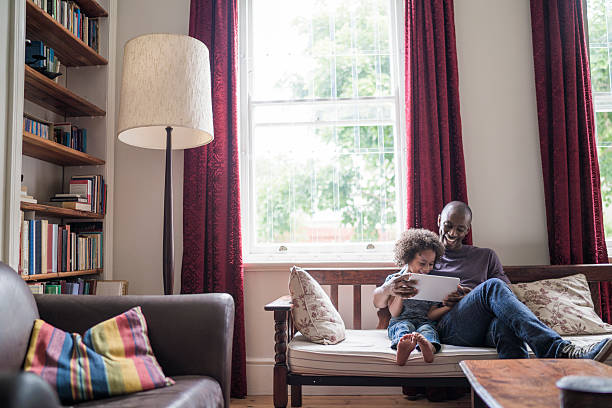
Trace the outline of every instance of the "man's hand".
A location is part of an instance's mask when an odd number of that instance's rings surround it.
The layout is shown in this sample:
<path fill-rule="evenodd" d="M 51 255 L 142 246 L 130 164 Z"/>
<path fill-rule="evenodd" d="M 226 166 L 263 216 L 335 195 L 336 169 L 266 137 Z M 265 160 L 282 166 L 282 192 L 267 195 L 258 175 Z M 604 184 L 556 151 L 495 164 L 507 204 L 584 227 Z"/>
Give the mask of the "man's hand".
<path fill-rule="evenodd" d="M 461 299 L 471 291 L 471 288 L 459 285 L 457 285 L 457 290 L 447 295 L 443 301 L 443 305 L 451 308 L 455 306 Z"/>
<path fill-rule="evenodd" d="M 404 299 L 413 297 L 419 292 L 415 287 L 418 280 L 411 277 L 414 275 L 400 275 L 389 282 L 390 284 L 390 295 L 400 297 Z"/>

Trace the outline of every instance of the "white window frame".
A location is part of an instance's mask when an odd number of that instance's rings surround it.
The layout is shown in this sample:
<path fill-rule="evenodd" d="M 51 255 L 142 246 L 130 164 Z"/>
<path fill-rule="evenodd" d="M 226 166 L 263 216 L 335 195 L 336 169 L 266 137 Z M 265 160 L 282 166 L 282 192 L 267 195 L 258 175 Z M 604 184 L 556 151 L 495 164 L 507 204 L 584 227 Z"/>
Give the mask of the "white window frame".
<path fill-rule="evenodd" d="M 593 106 L 593 112 L 595 124 L 594 124 L 596 133 L 595 135 L 597 138 L 596 119 L 595 117 L 598 112 L 612 112 L 612 99 L 608 96 L 607 98 L 596 94 L 591 87 Z M 590 50 L 589 31 L 588 27 L 589 23 L 588 16 L 588 0 L 582 0 L 583 12 L 583 17 L 585 34 L 587 47 L 587 51 L 589 59 L 589 65 L 590 63 Z M 610 257 L 612 254 L 612 237 L 605 237 L 606 246 Z M 603 216 L 603 207 L 602 209 L 602 218 Z"/>
<path fill-rule="evenodd" d="M 251 143 L 250 134 L 252 126 L 251 119 L 251 97 L 248 85 L 251 81 L 252 72 L 248 69 L 250 42 L 253 37 L 251 24 L 252 18 L 251 0 L 239 0 L 238 6 L 239 28 L 239 129 L 240 133 L 239 144 L 243 260 L 245 264 L 259 264 L 305 262 L 337 262 L 348 263 L 373 262 L 387 264 L 392 261 L 392 243 L 388 243 L 312 244 L 293 244 L 279 245 L 271 244 L 263 250 L 255 250 L 252 237 L 256 235 L 254 223 L 250 214 L 255 195 L 251 170 Z M 395 34 L 391 39 L 393 49 L 398 51 L 392 55 L 391 67 L 396 78 L 394 91 L 396 123 L 396 180 L 398 185 L 396 199 L 399 230 L 405 228 L 406 212 L 406 192 L 407 156 L 405 114 L 404 41 L 404 4 L 402 0 L 389 0 L 392 17 L 392 29 Z"/>

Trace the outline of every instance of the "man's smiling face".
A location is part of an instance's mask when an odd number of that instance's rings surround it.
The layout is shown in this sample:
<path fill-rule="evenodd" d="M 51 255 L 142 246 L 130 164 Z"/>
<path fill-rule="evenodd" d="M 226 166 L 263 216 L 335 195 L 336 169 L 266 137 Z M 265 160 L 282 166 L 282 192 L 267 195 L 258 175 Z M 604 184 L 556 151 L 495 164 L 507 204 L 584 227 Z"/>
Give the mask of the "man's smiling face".
<path fill-rule="evenodd" d="M 446 208 L 438 218 L 439 231 L 440 239 L 447 249 L 456 250 L 461 248 L 463 240 L 468 233 L 471 225 L 471 217 L 463 208 L 455 207 Z"/>

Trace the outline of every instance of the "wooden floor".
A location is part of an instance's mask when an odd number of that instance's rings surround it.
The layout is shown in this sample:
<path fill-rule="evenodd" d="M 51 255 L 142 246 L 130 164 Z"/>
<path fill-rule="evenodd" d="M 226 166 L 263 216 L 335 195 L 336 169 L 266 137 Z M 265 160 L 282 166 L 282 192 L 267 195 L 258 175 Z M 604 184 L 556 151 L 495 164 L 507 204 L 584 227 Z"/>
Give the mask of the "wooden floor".
<path fill-rule="evenodd" d="M 302 406 L 305 408 L 331 408 L 345 406 L 387 408 L 407 407 L 440 408 L 470 408 L 470 396 L 467 394 L 461 398 L 453 401 L 439 402 L 430 402 L 425 398 L 414 401 L 411 401 L 400 395 L 384 396 L 357 396 L 353 395 L 349 396 L 303 396 L 303 402 Z M 231 399 L 231 408 L 243 408 L 250 407 L 254 408 L 273 407 L 272 396 L 249 396 L 244 399 Z"/>

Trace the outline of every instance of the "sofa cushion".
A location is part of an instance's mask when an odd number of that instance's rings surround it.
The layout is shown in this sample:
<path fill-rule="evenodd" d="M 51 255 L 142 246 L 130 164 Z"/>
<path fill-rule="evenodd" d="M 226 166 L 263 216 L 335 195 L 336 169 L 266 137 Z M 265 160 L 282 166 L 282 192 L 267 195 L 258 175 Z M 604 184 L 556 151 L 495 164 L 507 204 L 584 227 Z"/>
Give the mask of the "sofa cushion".
<path fill-rule="evenodd" d="M 316 280 L 311 277 L 304 269 L 294 266 L 291 270 L 289 282 L 289 288 L 291 295 L 293 306 L 292 312 L 295 326 L 306 338 L 315 343 L 328 344 L 335 344 L 343 340 L 345 336 L 345 326 L 338 312 L 333 305 L 330 299 Z"/>
<path fill-rule="evenodd" d="M 288 348 L 288 364 L 292 373 L 308 375 L 406 377 L 463 377 L 464 375 L 458 364 L 461 360 L 498 359 L 495 348 L 481 347 L 466 347 L 443 344 L 440 352 L 436 354 L 433 363 L 425 363 L 421 353 L 414 349 L 404 367 L 396 364 L 396 351 L 390 348 L 391 343 L 385 330 L 346 330 L 346 337 L 343 342 L 333 345 L 325 345 L 315 344 L 307 340 L 304 336 L 297 334 L 290 342 Z M 592 335 L 590 336 L 564 336 L 562 337 L 579 345 L 586 344 L 604 339 L 608 335 Z M 612 366 L 612 355 L 604 362 Z"/>
<path fill-rule="evenodd" d="M 7 372 L 16 372 L 20 370 L 25 356 L 34 320 L 39 317 L 37 307 L 31 292 L 24 281 L 15 271 L 5 264 L 0 263 L 0 309 L 3 313 L 0 313 L 0 371 Z"/>
<path fill-rule="evenodd" d="M 66 403 L 129 393 L 170 385 L 174 382 L 165 376 L 153 354 L 147 334 L 147 324 L 139 306 L 98 324 L 86 331 L 83 337 L 78 334 L 70 334 L 56 328 L 40 319 L 36 320 L 24 366 L 24 371 L 30 371 L 40 376 L 55 387 L 62 402 Z"/>
<path fill-rule="evenodd" d="M 594 310 L 594 306 L 586 278 L 582 273 L 561 278 L 542 280 L 533 282 L 512 284 L 511 288 L 515 294 L 541 321 L 561 335 L 583 335 L 607 333 L 612 332 L 612 325 L 604 323 Z"/>
<path fill-rule="evenodd" d="M 205 376 L 174 376 L 175 385 L 132 394 L 119 396 L 84 402 L 76 405 L 79 407 L 105 407 L 130 408 L 153 407 L 191 408 L 202 407 L 224 407 L 223 393 L 219 384 L 215 379 Z"/>

